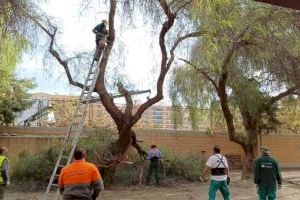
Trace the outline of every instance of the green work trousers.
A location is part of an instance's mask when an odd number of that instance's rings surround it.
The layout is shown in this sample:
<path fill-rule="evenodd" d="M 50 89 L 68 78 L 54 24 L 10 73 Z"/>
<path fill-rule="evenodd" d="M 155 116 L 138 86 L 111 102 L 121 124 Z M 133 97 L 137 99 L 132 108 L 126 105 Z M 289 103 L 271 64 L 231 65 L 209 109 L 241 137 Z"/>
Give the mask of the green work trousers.
<path fill-rule="evenodd" d="M 267 187 L 265 186 L 259 186 L 258 189 L 259 200 L 275 200 L 276 198 L 276 194 L 277 190 L 276 186 Z"/>
<path fill-rule="evenodd" d="M 207 200 L 215 200 L 216 196 L 216 193 L 219 189 L 222 195 L 224 200 L 230 200 L 230 194 L 229 189 L 227 183 L 227 181 L 219 181 L 211 180 L 209 190 L 209 199 Z"/>
<path fill-rule="evenodd" d="M 160 178 L 160 172 L 159 168 L 160 170 L 159 161 L 157 160 L 155 161 L 151 161 L 150 166 L 149 164 L 148 172 L 146 177 L 146 181 L 148 185 L 149 184 L 151 177 L 154 171 L 155 174 L 156 184 L 159 184 Z"/>

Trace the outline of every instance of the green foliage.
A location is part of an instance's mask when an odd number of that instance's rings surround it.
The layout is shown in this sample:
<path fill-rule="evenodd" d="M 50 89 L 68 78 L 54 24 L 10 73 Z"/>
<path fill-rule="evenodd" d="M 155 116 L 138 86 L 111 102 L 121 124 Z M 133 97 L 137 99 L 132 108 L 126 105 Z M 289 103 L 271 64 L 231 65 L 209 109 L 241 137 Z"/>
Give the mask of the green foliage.
<path fill-rule="evenodd" d="M 178 153 L 172 152 L 166 149 L 163 149 L 162 152 L 163 152 L 164 160 L 164 167 L 166 171 L 167 176 L 170 177 L 174 177 L 180 179 L 184 178 L 184 179 L 192 181 L 200 180 L 200 177 L 205 166 L 205 164 L 206 160 L 200 154 L 196 152 L 192 152 Z"/>
<path fill-rule="evenodd" d="M 18 185 L 25 190 L 30 191 L 38 190 L 43 189 L 47 186 L 49 179 L 53 170 L 59 154 L 61 147 L 59 144 L 54 144 L 56 145 L 46 147 L 39 152 L 38 153 L 30 154 L 27 152 L 23 152 L 19 154 L 19 159 L 15 166 L 13 170 L 12 182 L 14 182 Z M 109 145 L 112 139 L 112 131 L 109 129 L 105 129 L 97 128 L 95 129 L 87 129 L 82 133 L 83 137 L 82 136 L 77 146 L 82 146 L 86 148 L 88 156 L 87 160 L 96 164 L 100 162 L 99 158 L 102 159 L 105 151 L 107 151 Z"/>
<path fill-rule="evenodd" d="M 283 100 L 281 103 L 281 107 L 277 115 L 278 118 L 281 123 L 281 127 L 280 127 L 285 134 L 299 134 L 300 132 L 300 104 L 299 97 L 293 97 L 284 99 Z"/>
<path fill-rule="evenodd" d="M 206 160 L 198 153 L 194 152 L 176 153 L 171 151 L 165 147 L 159 147 L 163 155 L 163 161 L 160 165 L 161 181 L 164 177 L 164 170 L 166 174 L 166 179 L 171 178 L 175 178 L 180 180 L 183 179 L 190 181 L 199 181 L 203 170 L 204 169 Z M 129 160 L 134 163 L 131 165 L 124 165 L 117 167 L 115 177 L 115 183 L 127 185 L 135 185 L 139 183 L 139 181 L 141 162 L 140 157 L 136 154 L 129 154 Z M 144 169 L 144 176 L 146 176 L 148 168 L 148 162 L 144 161 L 143 165 Z"/>
<path fill-rule="evenodd" d="M 19 112 L 27 108 L 31 104 L 23 99 L 30 97 L 27 93 L 28 89 L 32 89 L 35 85 L 34 85 L 32 80 L 18 79 L 14 73 L 16 65 L 20 59 L 21 55 L 28 47 L 28 41 L 17 31 L 15 32 L 10 29 L 12 25 L 12 18 L 16 17 L 17 13 L 14 13 L 12 6 L 9 1 L 5 1 L 1 3 L 0 7 L 2 11 L 0 15 L 0 75 L 1 73 L 0 82 L 0 124 L 5 124 L 7 125 L 13 122 L 16 112 Z"/>
<path fill-rule="evenodd" d="M 177 104 L 179 99 L 182 105 L 186 105 L 191 108 L 210 108 L 214 102 L 218 101 L 218 92 L 211 83 L 213 82 L 218 85 L 222 70 L 226 69 L 228 72 L 228 80 L 226 86 L 226 92 L 229 98 L 229 105 L 235 120 L 240 123 L 244 120 L 257 118 L 259 112 L 263 111 L 262 118 L 260 122 L 260 129 L 272 129 L 279 125 L 276 115 L 277 109 L 275 104 L 266 106 L 273 95 L 282 92 L 284 88 L 289 88 L 293 83 L 295 77 L 292 73 L 294 70 L 291 63 L 291 59 L 299 65 L 299 58 L 300 53 L 296 49 L 300 49 L 300 30 L 296 22 L 299 21 L 299 16 L 292 11 L 262 4 L 257 3 L 253 1 L 223 0 L 210 1 L 208 0 L 197 0 L 190 13 L 192 19 L 197 30 L 205 32 L 205 35 L 197 40 L 191 52 L 191 61 L 195 66 L 183 66 L 173 71 L 170 88 L 176 98 L 171 100 Z M 201 113 L 193 109 L 189 109 L 193 127 L 201 120 Z M 226 59 L 232 52 L 230 59 Z"/>
<path fill-rule="evenodd" d="M 38 153 L 32 154 L 25 152 L 20 153 L 18 162 L 16 164 L 13 170 L 12 181 L 17 185 L 27 191 L 32 191 L 42 189 L 44 189 L 48 182 L 57 159 L 61 145 L 57 144 L 55 145 L 46 147 Z M 205 160 L 197 153 L 192 152 L 190 153 L 179 154 L 172 152 L 166 148 L 161 148 L 164 158 L 164 167 L 168 177 L 175 177 L 179 179 L 185 179 L 193 181 L 198 180 L 205 164 Z M 80 140 L 78 146 L 86 147 L 88 156 L 86 160 L 97 165 L 103 164 L 103 160 L 109 158 L 109 148 L 111 144 L 113 135 L 113 131 L 109 129 L 102 129 L 99 128 L 95 129 L 88 129 L 84 131 L 83 136 Z M 128 162 L 129 161 L 133 162 L 133 164 L 119 164 L 116 169 L 114 176 L 114 181 L 113 183 L 125 185 L 134 185 L 139 183 L 140 170 L 141 164 L 141 158 L 135 151 L 129 154 Z M 146 174 L 148 166 L 147 162 L 144 160 L 144 175 Z M 104 173 L 104 177 L 105 184 L 107 178 Z"/>
<path fill-rule="evenodd" d="M 213 88 L 199 75 L 195 75 L 196 71 L 190 68 L 183 67 L 179 68 L 173 70 L 172 77 L 169 86 L 169 92 L 172 103 L 173 113 L 173 118 L 174 116 L 173 122 L 176 127 L 176 121 L 182 122 L 182 114 L 181 110 L 183 105 L 187 105 L 187 108 L 189 112 L 190 121 L 193 129 L 198 129 L 198 123 L 200 120 L 205 121 L 209 120 L 210 115 L 207 109 L 210 107 L 211 101 L 215 98 L 215 94 L 213 92 Z"/>
<path fill-rule="evenodd" d="M 58 156 L 59 152 L 59 145 L 54 145 L 56 146 L 47 147 L 40 152 L 32 155 L 25 151 L 19 154 L 19 159 L 15 166 L 13 171 L 12 182 L 16 183 L 22 187 L 26 191 L 31 191 L 45 188 L 50 177 L 50 173 L 52 172 Z"/>
<path fill-rule="evenodd" d="M 30 103 L 31 102 L 24 100 L 29 98 L 31 94 L 28 94 L 28 90 L 33 88 L 36 86 L 35 85 L 32 80 L 21 79 L 19 80 L 13 77 L 9 79 L 9 86 L 5 88 L 1 88 L 0 90 L 0 94 L 2 94 L 2 96 L 0 99 L 0 124 L 5 124 L 7 125 L 13 122 L 16 113 L 21 111 L 25 109 L 32 104 Z"/>

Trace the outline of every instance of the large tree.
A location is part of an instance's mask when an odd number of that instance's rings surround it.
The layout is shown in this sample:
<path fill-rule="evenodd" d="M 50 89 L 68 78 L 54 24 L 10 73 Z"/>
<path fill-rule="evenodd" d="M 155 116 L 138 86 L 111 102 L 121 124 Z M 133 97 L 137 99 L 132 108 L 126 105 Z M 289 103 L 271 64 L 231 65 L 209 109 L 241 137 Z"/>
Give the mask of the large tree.
<path fill-rule="evenodd" d="M 119 157 L 125 153 L 130 145 L 136 148 L 140 155 L 146 154 L 138 144 L 136 134 L 132 128 L 139 120 L 146 109 L 163 99 L 163 89 L 165 78 L 173 63 L 175 58 L 175 51 L 181 42 L 189 38 L 203 35 L 202 31 L 191 32 L 181 27 L 176 26 L 176 21 L 179 21 L 186 16 L 186 9 L 192 1 L 191 0 L 183 1 L 179 1 L 175 0 L 171 1 L 163 0 L 156 1 L 152 0 L 141 0 L 137 1 L 125 0 L 123 1 L 109 0 L 109 17 L 108 21 L 109 35 L 109 42 L 103 53 L 103 57 L 99 65 L 100 69 L 100 73 L 95 88 L 95 92 L 99 94 L 101 102 L 114 121 L 116 125 L 119 137 L 113 146 L 111 152 L 113 156 L 110 162 L 115 162 Z M 125 98 L 126 104 L 124 111 L 120 110 L 114 102 L 106 83 L 107 69 L 107 65 L 113 53 L 113 48 L 116 40 L 115 17 L 117 10 L 121 13 L 128 17 L 132 17 L 136 14 L 135 9 L 140 8 L 139 12 L 151 17 L 156 24 L 158 30 L 157 34 L 161 56 L 160 69 L 156 84 L 156 94 L 145 102 L 138 106 L 134 106 L 132 98 L 132 93 L 121 83 L 117 85 L 119 93 Z M 62 53 L 57 50 L 55 43 L 57 31 L 57 27 L 48 27 L 38 20 L 34 20 L 45 32 L 49 36 L 50 40 L 49 52 L 60 64 L 64 68 L 70 84 L 81 88 L 84 86 L 78 81 L 74 80 L 70 70 L 70 64 L 67 58 L 63 58 Z"/>
<path fill-rule="evenodd" d="M 271 123 L 275 123 L 274 113 L 276 109 L 277 102 L 285 96 L 293 94 L 297 89 L 295 83 L 298 78 L 296 72 L 300 63 L 296 58 L 300 58 L 298 50 L 300 46 L 299 31 L 294 24 L 297 19 L 296 13 L 291 11 L 264 5 L 249 1 L 229 0 L 224 1 L 218 0 L 214 1 L 202 0 L 196 4 L 191 14 L 198 29 L 207 31 L 207 34 L 195 43 L 190 59 L 182 59 L 186 65 L 174 71 L 173 84 L 172 88 L 180 93 L 176 96 L 188 105 L 201 106 L 201 96 L 208 94 L 219 102 L 226 122 L 228 135 L 230 140 L 241 145 L 245 153 L 245 157 L 243 165 L 243 178 L 251 178 L 253 163 L 258 151 L 258 136 L 263 128 L 268 128 Z M 243 133 L 239 133 L 236 129 L 233 112 L 234 107 L 238 108 L 244 129 Z M 191 92 L 187 91 L 189 87 Z"/>

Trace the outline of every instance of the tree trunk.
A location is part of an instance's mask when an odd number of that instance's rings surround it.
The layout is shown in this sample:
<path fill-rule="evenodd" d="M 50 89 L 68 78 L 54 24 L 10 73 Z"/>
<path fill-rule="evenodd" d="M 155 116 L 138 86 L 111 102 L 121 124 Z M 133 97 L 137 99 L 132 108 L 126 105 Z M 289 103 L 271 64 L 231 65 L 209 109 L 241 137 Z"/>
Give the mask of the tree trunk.
<path fill-rule="evenodd" d="M 118 130 L 118 135 L 119 135 L 118 139 L 114 142 L 112 144 L 111 150 L 111 154 L 112 154 L 114 159 L 115 159 L 121 156 L 126 153 L 126 152 L 131 144 L 131 129 L 129 128 L 120 128 L 122 129 Z"/>
<path fill-rule="evenodd" d="M 258 140 L 258 132 L 256 131 L 247 131 L 248 136 L 249 140 L 248 140 L 247 144 L 246 144 L 242 146 L 245 154 L 245 157 L 243 161 L 242 176 L 241 178 L 244 180 L 248 180 L 252 178 L 253 177 L 253 173 L 254 161 L 255 160 L 257 156 Z"/>

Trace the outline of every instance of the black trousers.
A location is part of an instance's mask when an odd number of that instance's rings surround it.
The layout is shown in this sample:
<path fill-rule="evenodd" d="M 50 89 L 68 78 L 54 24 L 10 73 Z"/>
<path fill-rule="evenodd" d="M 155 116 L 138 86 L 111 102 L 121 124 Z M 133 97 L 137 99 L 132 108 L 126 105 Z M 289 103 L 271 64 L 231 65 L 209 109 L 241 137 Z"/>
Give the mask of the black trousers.
<path fill-rule="evenodd" d="M 0 186 L 0 200 L 4 200 L 4 186 Z"/>

